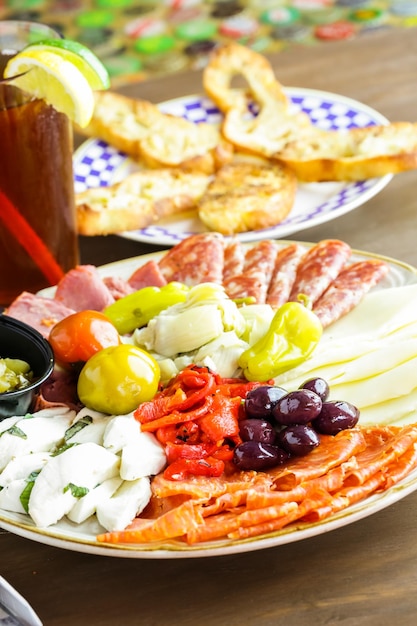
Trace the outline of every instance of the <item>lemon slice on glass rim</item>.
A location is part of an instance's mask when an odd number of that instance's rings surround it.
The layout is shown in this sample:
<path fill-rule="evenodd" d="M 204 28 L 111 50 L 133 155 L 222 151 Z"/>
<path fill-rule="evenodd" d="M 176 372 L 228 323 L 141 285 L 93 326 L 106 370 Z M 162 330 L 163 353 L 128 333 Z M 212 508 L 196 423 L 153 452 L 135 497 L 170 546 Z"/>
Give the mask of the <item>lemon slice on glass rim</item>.
<path fill-rule="evenodd" d="M 9 79 L 11 83 L 34 96 L 45 100 L 57 110 L 67 115 L 71 121 L 82 127 L 87 126 L 94 112 L 94 90 L 105 89 L 110 85 L 107 71 L 95 55 L 82 45 L 67 40 L 57 39 L 43 43 L 39 42 L 29 45 L 10 59 L 4 71 L 4 77 Z"/>

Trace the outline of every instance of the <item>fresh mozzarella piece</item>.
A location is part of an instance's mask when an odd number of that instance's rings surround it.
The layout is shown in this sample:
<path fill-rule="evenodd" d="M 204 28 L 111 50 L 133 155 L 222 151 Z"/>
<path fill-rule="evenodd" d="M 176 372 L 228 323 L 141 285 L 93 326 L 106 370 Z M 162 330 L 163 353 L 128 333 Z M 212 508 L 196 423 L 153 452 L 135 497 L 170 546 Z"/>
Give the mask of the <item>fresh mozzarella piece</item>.
<path fill-rule="evenodd" d="M 103 419 L 95 421 L 88 425 L 76 431 L 74 435 L 66 439 L 66 444 L 79 443 L 85 443 L 92 442 L 102 446 L 103 441 L 104 433 L 110 418 L 103 418 Z"/>
<path fill-rule="evenodd" d="M 36 479 L 29 500 L 29 513 L 36 525 L 42 527 L 46 527 L 55 523 L 70 511 L 77 500 L 71 487 L 91 489 L 105 480 L 119 475 L 120 460 L 118 456 L 98 445 L 93 443 L 85 443 L 69 448 L 62 453 L 54 457 L 45 465 Z"/>
<path fill-rule="evenodd" d="M 5 510 L 23 514 L 27 514 L 20 500 L 20 496 L 28 483 L 25 478 L 21 478 L 9 482 L 4 488 L 0 490 L 0 508 Z"/>
<path fill-rule="evenodd" d="M 33 472 L 41 469 L 51 457 L 51 454 L 47 452 L 41 452 L 37 453 L 29 454 L 13 458 L 7 465 L 0 475 L 0 487 L 3 487 L 17 479 L 26 478 Z"/>
<path fill-rule="evenodd" d="M 91 410 L 84 406 L 77 414 L 70 428 L 65 435 L 66 443 L 80 443 L 93 442 L 102 445 L 105 430 L 112 417 L 100 412 Z M 91 424 L 87 422 L 91 420 Z"/>
<path fill-rule="evenodd" d="M 106 426 L 103 437 L 103 446 L 107 449 L 116 454 L 122 450 L 124 446 L 135 440 L 140 432 L 140 423 L 133 417 L 133 413 L 130 414 L 113 417 Z"/>
<path fill-rule="evenodd" d="M 120 486 L 123 482 L 120 477 L 115 477 L 104 481 L 78 500 L 67 515 L 70 520 L 76 523 L 82 523 L 96 512 L 98 506 L 102 506 L 107 502 Z"/>
<path fill-rule="evenodd" d="M 17 421 L 21 419 L 21 416 L 14 416 L 16 417 L 12 417 L 6 418 L 0 421 L 0 435 L 7 430 L 13 426 Z"/>
<path fill-rule="evenodd" d="M 111 498 L 106 502 L 98 505 L 96 513 L 99 522 L 107 531 L 122 530 L 132 522 L 135 517 L 141 513 L 148 503 L 151 496 L 150 480 L 147 478 L 141 478 L 134 481 L 125 481 Z"/>
<path fill-rule="evenodd" d="M 145 476 L 155 475 L 161 471 L 166 465 L 166 456 L 162 446 L 151 433 L 139 432 L 134 439 L 123 447 L 121 454 L 121 459 L 120 474 L 123 479 L 128 481 L 132 481 Z"/>
<path fill-rule="evenodd" d="M 105 417 L 107 417 L 107 414 L 94 410 L 91 409 L 87 407 L 84 407 L 78 411 L 74 420 L 74 424 L 81 420 L 89 417 L 94 421 L 99 420 Z"/>
<path fill-rule="evenodd" d="M 8 430 L 2 433 L 0 440 L 0 472 L 7 465 L 12 458 L 34 452 L 51 451 L 62 442 L 65 432 L 75 416 L 75 412 L 68 409 L 64 412 L 56 413 L 50 411 L 47 415 L 42 411 L 37 413 L 32 416 L 21 418 Z"/>

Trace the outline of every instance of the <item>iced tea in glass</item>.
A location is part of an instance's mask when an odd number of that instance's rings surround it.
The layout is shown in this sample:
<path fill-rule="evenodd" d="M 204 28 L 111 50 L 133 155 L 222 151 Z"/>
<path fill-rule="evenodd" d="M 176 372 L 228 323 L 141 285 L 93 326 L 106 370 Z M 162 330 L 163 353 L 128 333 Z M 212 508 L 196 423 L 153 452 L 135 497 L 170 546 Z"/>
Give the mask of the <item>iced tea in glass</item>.
<path fill-rule="evenodd" d="M 68 118 L 41 99 L 37 99 L 19 89 L 3 78 L 3 71 L 8 59 L 28 44 L 43 39 L 59 36 L 56 32 L 44 25 L 22 21 L 0 21 L 0 305 L 6 306 L 24 290 L 33 292 L 57 283 L 64 273 L 78 263 L 78 252 L 72 159 L 73 149 L 72 127 Z"/>

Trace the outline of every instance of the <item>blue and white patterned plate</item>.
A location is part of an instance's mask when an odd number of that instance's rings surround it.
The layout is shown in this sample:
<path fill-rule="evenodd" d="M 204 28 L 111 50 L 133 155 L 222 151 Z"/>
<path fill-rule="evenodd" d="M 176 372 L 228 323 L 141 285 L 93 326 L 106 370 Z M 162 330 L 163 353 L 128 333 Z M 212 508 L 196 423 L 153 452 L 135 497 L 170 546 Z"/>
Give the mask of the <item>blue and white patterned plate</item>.
<path fill-rule="evenodd" d="M 273 238 L 282 238 L 301 230 L 315 226 L 334 219 L 362 205 L 385 187 L 391 179 L 391 174 L 380 178 L 351 183 L 312 183 L 299 185 L 293 209 L 285 220 L 275 227 L 239 234 L 239 239 L 245 242 Z M 334 130 L 389 123 L 386 118 L 368 106 L 343 96 L 316 90 L 297 88 L 287 88 L 286 92 L 295 108 L 308 114 L 314 124 L 323 129 Z M 105 186 L 118 181 L 137 168 L 136 164 L 124 154 L 98 139 L 89 139 L 75 152 L 74 161 L 75 189 L 79 192 L 91 187 Z M 141 230 L 119 233 L 123 237 L 151 244 L 171 246 L 188 236 L 206 230 L 197 216 L 188 216 L 164 221 Z M 221 121 L 221 114 L 213 103 L 204 96 L 192 95 L 165 102 L 159 105 L 162 111 L 185 118 L 194 122 L 206 122 L 217 124 Z"/>

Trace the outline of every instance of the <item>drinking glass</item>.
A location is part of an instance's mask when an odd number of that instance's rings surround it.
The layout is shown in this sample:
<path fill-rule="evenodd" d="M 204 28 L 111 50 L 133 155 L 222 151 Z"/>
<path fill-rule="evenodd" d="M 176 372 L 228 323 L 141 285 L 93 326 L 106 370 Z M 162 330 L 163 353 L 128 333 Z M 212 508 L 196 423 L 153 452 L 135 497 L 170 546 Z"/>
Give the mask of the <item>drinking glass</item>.
<path fill-rule="evenodd" d="M 8 306 L 21 291 L 35 292 L 45 287 L 56 284 L 66 271 L 75 266 L 79 262 L 72 160 L 73 150 L 72 125 L 66 115 L 58 112 L 49 104 L 24 92 L 10 83 L 10 79 L 4 79 L 3 72 L 8 60 L 28 44 L 41 40 L 60 37 L 58 33 L 45 25 L 23 21 L 0 21 L 0 306 Z"/>

